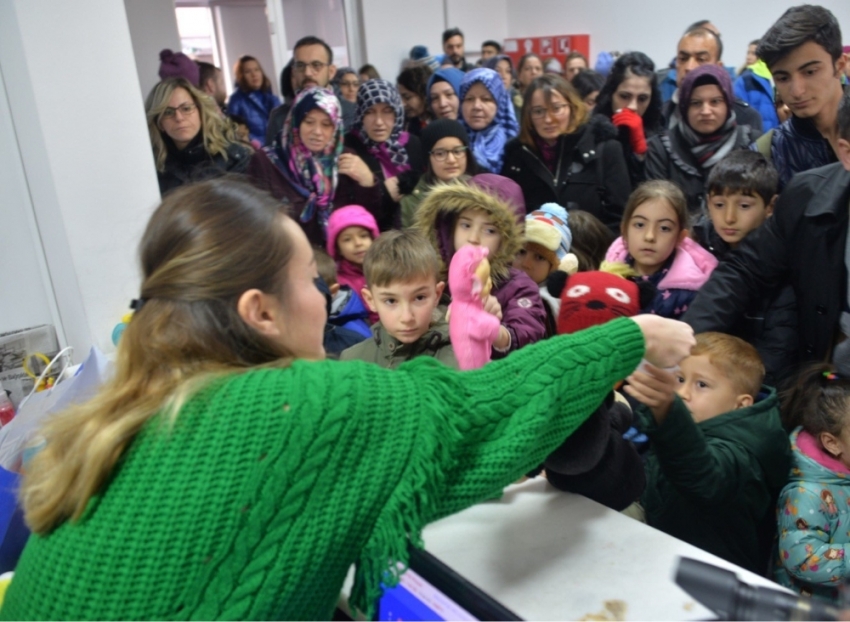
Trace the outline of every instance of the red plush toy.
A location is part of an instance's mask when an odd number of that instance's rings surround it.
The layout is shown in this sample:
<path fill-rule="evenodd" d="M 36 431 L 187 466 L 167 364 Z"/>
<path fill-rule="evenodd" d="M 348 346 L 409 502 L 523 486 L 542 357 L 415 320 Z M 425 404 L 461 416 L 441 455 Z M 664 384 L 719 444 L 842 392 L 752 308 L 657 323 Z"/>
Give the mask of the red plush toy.
<path fill-rule="evenodd" d="M 611 273 L 597 271 L 581 272 L 571 275 L 560 271 L 551 274 L 548 281 L 549 292 L 554 295 L 559 295 L 561 303 L 557 323 L 557 334 L 567 334 L 576 332 L 589 327 L 602 324 L 618 317 L 629 317 L 639 314 L 641 307 L 641 290 L 636 283 Z"/>

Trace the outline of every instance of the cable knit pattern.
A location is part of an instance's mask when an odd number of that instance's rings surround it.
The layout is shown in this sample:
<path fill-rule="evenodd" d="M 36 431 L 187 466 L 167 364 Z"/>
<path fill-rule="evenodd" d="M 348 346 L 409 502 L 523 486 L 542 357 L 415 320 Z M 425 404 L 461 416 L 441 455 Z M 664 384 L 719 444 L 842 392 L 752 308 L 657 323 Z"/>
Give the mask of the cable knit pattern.
<path fill-rule="evenodd" d="M 474 372 L 456 372 L 429 358 L 416 359 L 393 371 L 360 362 L 295 362 L 290 368 L 255 370 L 218 379 L 185 405 L 172 429 L 158 417 L 147 424 L 120 461 L 106 489 L 92 501 L 79 523 L 66 523 L 48 535 L 30 538 L 0 613 L 6 619 L 330 619 L 350 564 L 358 565 L 351 603 L 370 612 L 380 592 L 379 582 L 396 560 L 405 563 L 407 534 L 421 547 L 421 529 L 428 523 L 494 495 L 521 474 L 537 465 L 596 409 L 615 382 L 632 372 L 645 352 L 642 335 L 634 322 L 623 318 L 583 332 L 537 343 Z"/>

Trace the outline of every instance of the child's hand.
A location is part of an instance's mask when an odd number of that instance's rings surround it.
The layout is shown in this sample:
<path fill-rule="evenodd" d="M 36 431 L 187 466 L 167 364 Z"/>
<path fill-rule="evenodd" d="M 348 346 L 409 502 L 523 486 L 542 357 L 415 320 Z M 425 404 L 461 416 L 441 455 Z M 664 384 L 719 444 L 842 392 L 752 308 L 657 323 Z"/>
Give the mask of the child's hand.
<path fill-rule="evenodd" d="M 493 295 L 489 295 L 483 302 L 484 311 L 492 315 L 496 316 L 499 320 L 503 320 L 503 315 L 501 306 L 497 298 Z"/>
<path fill-rule="evenodd" d="M 624 386 L 624 390 L 635 399 L 649 408 L 658 424 L 662 424 L 666 417 L 674 400 L 675 390 L 677 386 L 676 377 L 671 373 L 653 366 L 647 363 L 644 367 L 644 372 L 637 371 L 627 378 L 628 384 Z"/>
<path fill-rule="evenodd" d="M 401 196 L 399 189 L 399 182 L 398 177 L 392 177 L 385 180 L 384 184 L 386 189 L 389 193 L 392 198 L 394 202 L 400 202 Z"/>

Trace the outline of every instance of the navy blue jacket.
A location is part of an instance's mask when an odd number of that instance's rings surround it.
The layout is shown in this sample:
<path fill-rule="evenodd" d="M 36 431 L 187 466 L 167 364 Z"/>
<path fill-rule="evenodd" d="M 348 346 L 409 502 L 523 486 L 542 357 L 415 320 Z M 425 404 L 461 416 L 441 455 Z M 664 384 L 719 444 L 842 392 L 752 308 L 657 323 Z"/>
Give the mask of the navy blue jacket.
<path fill-rule="evenodd" d="M 772 163 L 779 173 L 779 191 L 781 192 L 795 174 L 805 171 L 824 166 L 837 161 L 834 151 L 828 141 L 822 136 L 811 119 L 804 119 L 792 116 L 772 131 L 771 136 L 771 144 L 770 151 Z M 757 140 L 748 147 L 754 151 L 759 151 Z"/>

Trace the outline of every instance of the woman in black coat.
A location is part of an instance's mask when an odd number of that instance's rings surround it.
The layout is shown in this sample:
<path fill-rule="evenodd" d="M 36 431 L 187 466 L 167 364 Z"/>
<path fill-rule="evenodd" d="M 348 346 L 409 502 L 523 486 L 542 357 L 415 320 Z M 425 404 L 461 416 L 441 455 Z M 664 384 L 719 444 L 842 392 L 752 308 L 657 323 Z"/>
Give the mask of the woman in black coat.
<path fill-rule="evenodd" d="M 361 85 L 358 90 L 356 122 L 351 132 L 345 136 L 345 146 L 353 150 L 367 165 L 378 181 L 381 193 L 380 203 L 374 206 L 364 205 L 375 217 L 381 231 L 401 227 L 400 198 L 413 192 L 425 167 L 420 141 L 416 136 L 403 131 L 404 115 L 401 99 L 395 86 L 385 80 L 369 80 Z"/>
<path fill-rule="evenodd" d="M 570 210 L 584 210 L 594 215 L 614 231 L 619 230 L 623 209 L 631 191 L 628 170 L 616 129 L 606 117 L 599 115 L 590 115 L 576 90 L 560 76 L 546 75 L 535 79 L 525 92 L 520 134 L 506 145 L 502 174 L 516 181 L 522 189 L 528 213 L 548 202 L 555 202 Z"/>
<path fill-rule="evenodd" d="M 703 65 L 686 74 L 679 89 L 679 101 L 676 110 L 677 119 L 672 128 L 665 133 L 655 135 L 649 139 L 646 163 L 646 174 L 648 179 L 661 179 L 673 181 L 684 191 L 688 201 L 689 212 L 696 217 L 703 213 L 705 204 L 705 184 L 713 166 L 731 151 L 747 147 L 753 140 L 751 126 L 738 124 L 734 107 L 734 97 L 731 80 L 725 69 L 717 65 Z"/>

